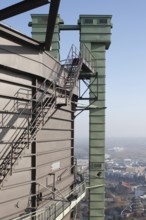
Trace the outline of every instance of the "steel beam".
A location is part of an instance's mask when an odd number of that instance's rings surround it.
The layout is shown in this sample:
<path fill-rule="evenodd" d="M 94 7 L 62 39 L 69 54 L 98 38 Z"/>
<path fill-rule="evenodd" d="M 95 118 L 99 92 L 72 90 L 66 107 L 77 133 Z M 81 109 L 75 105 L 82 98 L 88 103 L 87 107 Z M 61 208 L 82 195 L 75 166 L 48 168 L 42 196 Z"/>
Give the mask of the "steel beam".
<path fill-rule="evenodd" d="M 48 19 L 47 26 L 46 34 L 45 43 L 45 50 L 50 51 L 50 49 L 52 41 L 54 30 L 56 22 L 56 20 L 57 16 L 60 3 L 60 0 L 51 0 L 50 6 Z"/>
<path fill-rule="evenodd" d="M 20 2 L 12 5 L 10 6 L 0 10 L 0 21 L 14 16 L 25 12 L 44 5 L 49 3 L 49 1 L 47 0 L 24 0 Z"/>

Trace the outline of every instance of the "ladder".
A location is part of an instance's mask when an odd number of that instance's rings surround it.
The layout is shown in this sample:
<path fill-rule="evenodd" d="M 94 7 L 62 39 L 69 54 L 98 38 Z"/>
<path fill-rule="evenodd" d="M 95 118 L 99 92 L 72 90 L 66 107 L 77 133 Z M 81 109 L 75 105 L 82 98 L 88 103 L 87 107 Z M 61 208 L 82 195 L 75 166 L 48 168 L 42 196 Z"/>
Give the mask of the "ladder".
<path fill-rule="evenodd" d="M 31 109 L 31 119 L 29 114 L 24 118 L 20 124 L 20 127 L 24 128 L 23 131 L 16 128 L 15 132 L 13 134 L 10 138 L 7 144 L 5 144 L 3 153 L 0 157 L 0 186 L 8 174 L 12 175 L 13 168 L 16 162 L 20 157 L 26 148 L 28 148 L 33 141 L 34 143 L 37 133 L 41 129 L 57 110 L 57 109 L 71 101 L 73 93 L 73 90 L 76 84 L 82 64 L 82 59 L 76 51 L 74 46 L 72 46 L 66 61 L 64 65 L 62 70 L 68 73 L 64 78 L 62 87 L 58 86 L 61 75 L 58 74 L 58 78 L 55 82 L 51 82 L 50 86 L 47 86 L 49 81 L 48 79 L 45 79 L 41 86 L 37 89 L 35 93 L 30 100 L 24 107 L 22 111 L 18 114 L 18 118 L 21 117 L 26 110 Z M 59 103 L 58 99 L 64 99 L 64 102 Z M 42 92 L 42 88 L 46 88 L 43 90 Z M 50 94 L 50 90 L 52 91 Z M 30 105 L 32 108 L 30 109 Z"/>

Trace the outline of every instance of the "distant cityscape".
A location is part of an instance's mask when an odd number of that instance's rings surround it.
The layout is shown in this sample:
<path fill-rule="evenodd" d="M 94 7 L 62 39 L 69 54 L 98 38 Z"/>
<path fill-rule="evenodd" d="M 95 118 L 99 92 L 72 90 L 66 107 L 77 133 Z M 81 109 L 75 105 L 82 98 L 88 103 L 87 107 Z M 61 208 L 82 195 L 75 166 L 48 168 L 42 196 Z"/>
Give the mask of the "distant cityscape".
<path fill-rule="evenodd" d="M 137 138 L 120 138 L 115 137 L 111 138 L 107 138 L 105 139 L 106 143 L 106 153 L 109 154 L 112 152 L 110 151 L 114 149 L 112 148 L 123 149 L 122 155 L 126 158 L 126 157 L 125 153 L 129 155 L 129 157 L 135 157 L 136 159 L 142 156 L 144 157 L 145 156 L 144 151 L 146 154 L 146 139 L 145 137 Z M 75 139 L 75 149 L 76 157 L 81 158 L 88 158 L 89 154 L 89 150 L 88 152 L 89 146 L 89 137 L 80 138 L 78 137 L 76 138 Z M 116 154 L 116 151 L 115 152 Z"/>
<path fill-rule="evenodd" d="M 136 219 L 145 220 L 146 218 L 146 162 L 145 158 L 146 152 L 146 138 L 137 139 L 133 139 L 127 138 L 128 139 L 116 138 L 111 138 L 106 141 L 105 170 L 106 187 L 105 196 L 105 203 L 106 201 L 105 210 L 105 220 L 115 220 L 125 219 L 138 220 Z M 82 146 L 76 146 L 76 155 L 78 159 L 78 169 L 82 170 L 84 173 L 88 173 L 88 163 L 89 165 L 88 156 L 88 143 L 84 140 L 79 142 Z M 86 198 L 80 206 L 79 219 L 85 220 L 88 219 L 88 210 L 86 209 L 88 206 L 88 198 Z M 83 152 L 83 148 L 86 149 Z"/>

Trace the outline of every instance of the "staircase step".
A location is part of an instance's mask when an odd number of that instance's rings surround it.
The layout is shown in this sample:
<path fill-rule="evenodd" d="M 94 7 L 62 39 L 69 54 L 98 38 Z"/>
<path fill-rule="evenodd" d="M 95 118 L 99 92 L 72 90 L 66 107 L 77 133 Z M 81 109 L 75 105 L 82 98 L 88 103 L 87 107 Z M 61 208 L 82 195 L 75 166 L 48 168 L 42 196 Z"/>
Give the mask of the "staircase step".
<path fill-rule="evenodd" d="M 10 170 L 10 168 L 5 168 L 4 172 L 1 172 L 0 174 L 0 178 L 5 175 L 6 170 L 8 173 Z"/>
<path fill-rule="evenodd" d="M 19 152 L 13 152 L 13 155 L 18 155 L 22 152 L 21 151 Z"/>

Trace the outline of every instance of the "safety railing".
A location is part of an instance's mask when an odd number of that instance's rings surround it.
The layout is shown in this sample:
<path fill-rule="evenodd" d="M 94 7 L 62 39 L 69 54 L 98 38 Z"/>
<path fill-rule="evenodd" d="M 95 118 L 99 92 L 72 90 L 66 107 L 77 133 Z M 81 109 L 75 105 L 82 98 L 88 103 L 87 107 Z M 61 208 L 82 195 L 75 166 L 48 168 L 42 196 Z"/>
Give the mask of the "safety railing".
<path fill-rule="evenodd" d="M 94 72 L 95 70 L 96 65 L 97 67 L 96 62 L 96 58 L 95 57 L 91 52 L 87 46 L 83 43 L 82 43 L 80 47 L 80 51 L 82 52 L 80 52 L 82 57 L 87 63 L 91 68 Z"/>
<path fill-rule="evenodd" d="M 39 220 L 54 220 L 58 218 L 56 217 L 61 217 L 58 219 L 62 219 L 64 215 L 64 211 L 67 215 L 67 209 L 69 208 L 71 207 L 72 208 L 76 206 L 81 200 L 82 199 L 81 196 L 86 194 L 86 184 L 87 183 L 83 182 L 78 185 L 68 194 L 63 197 L 62 200 L 56 203 L 54 203 L 49 206 L 31 213 L 30 213 L 14 219 L 12 220 L 23 220 L 21 219 L 28 220 L 34 220 L 32 219 Z M 74 200 L 70 201 L 67 200 L 67 198 L 71 195 L 75 195 Z M 69 213 L 70 209 L 68 211 Z"/>

